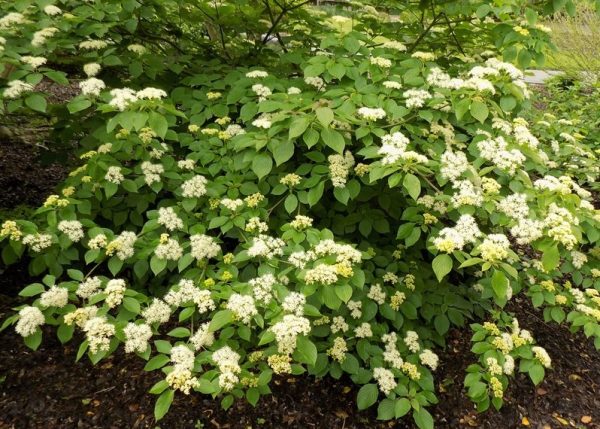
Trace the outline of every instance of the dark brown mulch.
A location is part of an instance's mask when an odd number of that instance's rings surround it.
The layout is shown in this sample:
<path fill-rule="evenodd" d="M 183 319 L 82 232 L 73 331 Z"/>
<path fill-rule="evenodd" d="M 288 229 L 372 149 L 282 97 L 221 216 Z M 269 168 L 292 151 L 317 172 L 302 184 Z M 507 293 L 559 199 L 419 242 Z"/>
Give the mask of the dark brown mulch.
<path fill-rule="evenodd" d="M 0 208 L 12 209 L 19 205 L 24 204 L 36 207 L 43 203 L 48 194 L 52 193 L 57 183 L 65 177 L 67 172 L 65 166 L 57 163 L 49 164 L 44 163 L 39 159 L 44 150 L 15 138 L 0 135 Z"/>

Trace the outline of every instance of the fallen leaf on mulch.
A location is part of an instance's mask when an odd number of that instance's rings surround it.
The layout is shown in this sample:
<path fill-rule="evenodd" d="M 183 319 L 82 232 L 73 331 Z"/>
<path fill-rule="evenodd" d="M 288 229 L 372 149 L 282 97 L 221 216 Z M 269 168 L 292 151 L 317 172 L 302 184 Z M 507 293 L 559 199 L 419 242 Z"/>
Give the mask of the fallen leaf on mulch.
<path fill-rule="evenodd" d="M 588 424 L 592 422 L 592 417 L 586 415 L 581 417 L 581 422 L 585 424 Z"/>
<path fill-rule="evenodd" d="M 538 395 L 542 396 L 548 393 L 547 390 L 543 389 L 544 388 L 538 387 L 536 391 Z"/>
<path fill-rule="evenodd" d="M 565 426 L 569 426 L 569 422 L 560 416 L 555 414 L 552 416 L 559 422 L 563 425 Z"/>
<path fill-rule="evenodd" d="M 530 423 L 527 417 L 523 417 L 521 423 L 525 426 L 529 426 L 530 424 Z"/>

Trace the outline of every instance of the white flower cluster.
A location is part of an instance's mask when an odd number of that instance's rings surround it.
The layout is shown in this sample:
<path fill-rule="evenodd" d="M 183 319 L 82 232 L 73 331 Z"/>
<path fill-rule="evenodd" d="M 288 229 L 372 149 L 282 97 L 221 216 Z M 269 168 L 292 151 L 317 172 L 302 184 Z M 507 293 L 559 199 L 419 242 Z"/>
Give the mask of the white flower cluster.
<path fill-rule="evenodd" d="M 393 368 L 397 369 L 401 369 L 404 362 L 397 348 L 397 342 L 398 338 L 396 333 L 392 332 L 392 333 L 382 335 L 382 340 L 385 345 L 385 349 L 383 354 L 383 358 L 385 362 L 389 363 Z"/>
<path fill-rule="evenodd" d="M 294 314 L 297 316 L 301 316 L 304 311 L 304 306 L 306 303 L 306 297 L 302 293 L 296 292 L 290 292 L 284 299 L 282 303 L 282 309 L 286 312 Z"/>
<path fill-rule="evenodd" d="M 293 221 L 290 222 L 290 226 L 296 230 L 300 231 L 311 227 L 313 223 L 313 219 L 307 216 L 301 215 L 296 215 Z"/>
<path fill-rule="evenodd" d="M 54 27 L 47 27 L 35 32 L 33 35 L 31 43 L 33 47 L 40 47 L 46 43 L 47 39 L 54 36 L 59 30 Z"/>
<path fill-rule="evenodd" d="M 350 316 L 355 319 L 359 319 L 362 315 L 362 303 L 361 301 L 357 301 L 349 300 L 347 304 L 347 307 L 350 312 Z"/>
<path fill-rule="evenodd" d="M 15 99 L 21 96 L 23 93 L 33 91 L 34 87 L 30 84 L 19 80 L 13 80 L 8 82 L 7 87 L 3 93 L 3 97 L 9 99 Z"/>
<path fill-rule="evenodd" d="M 388 395 L 396 388 L 397 384 L 393 373 L 389 369 L 378 367 L 373 369 L 373 377 L 377 382 L 380 390 L 384 395 Z"/>
<path fill-rule="evenodd" d="M 548 228 L 547 235 L 554 240 L 564 245 L 570 251 L 578 241 L 572 230 L 572 225 L 579 225 L 579 219 L 572 215 L 570 211 L 563 207 L 559 207 L 555 203 L 551 203 L 547 214 L 544 220 L 544 226 Z"/>
<path fill-rule="evenodd" d="M 433 242 L 435 247 L 440 251 L 450 253 L 456 250 L 462 250 L 465 245 L 469 243 L 474 243 L 476 239 L 483 235 L 472 215 L 461 215 L 454 228 L 444 228 L 440 231 L 439 236 L 435 238 Z"/>
<path fill-rule="evenodd" d="M 385 303 L 386 295 L 385 291 L 384 291 L 379 283 L 378 283 L 371 286 L 367 295 L 367 297 L 371 299 L 377 303 L 377 304 L 382 305 Z"/>
<path fill-rule="evenodd" d="M 454 151 L 447 150 L 442 154 L 441 159 L 441 167 L 440 171 L 443 178 L 453 181 L 459 177 L 468 169 L 470 165 L 468 160 L 464 152 L 460 151 Z"/>
<path fill-rule="evenodd" d="M 528 128 L 528 123 L 522 118 L 515 118 L 513 122 L 513 134 L 517 142 L 521 145 L 526 146 L 532 149 L 536 149 L 538 147 L 539 143 L 538 139 L 534 136 L 533 136 Z"/>
<path fill-rule="evenodd" d="M 544 348 L 538 346 L 534 346 L 533 348 L 532 346 L 532 353 L 533 351 L 535 357 L 544 367 L 549 368 L 551 365 L 551 359 L 547 352 Z"/>
<path fill-rule="evenodd" d="M 198 385 L 198 381 L 197 378 L 192 376 L 192 370 L 194 366 L 195 354 L 187 346 L 183 345 L 173 346 L 171 350 L 171 361 L 174 365 L 172 371 L 167 375 L 166 380 L 169 385 L 174 389 L 182 391 L 186 395 L 190 393 L 190 390 Z"/>
<path fill-rule="evenodd" d="M 322 78 L 321 78 L 317 76 L 313 77 L 305 77 L 304 79 L 305 83 L 316 88 L 320 91 L 324 91 L 325 89 L 325 84 Z"/>
<path fill-rule="evenodd" d="M 469 75 L 473 77 L 496 76 L 503 72 L 509 75 L 513 80 L 522 79 L 524 74 L 516 67 L 513 64 L 502 62 L 495 58 L 490 58 L 486 61 L 485 66 L 475 66 L 470 70 Z"/>
<path fill-rule="evenodd" d="M 86 299 L 95 294 L 101 288 L 102 281 L 99 277 L 93 276 L 94 277 L 89 277 L 85 279 L 78 286 L 76 291 L 76 295 L 83 299 Z"/>
<path fill-rule="evenodd" d="M 159 100 L 167 97 L 167 93 L 163 90 L 151 87 L 147 87 L 137 92 L 136 95 L 137 99 Z"/>
<path fill-rule="evenodd" d="M 172 207 L 161 207 L 158 211 L 158 218 L 157 220 L 159 224 L 164 226 L 168 231 L 173 231 L 177 229 L 182 229 L 184 226 L 183 221 L 177 215 Z"/>
<path fill-rule="evenodd" d="M 251 78 L 265 78 L 269 75 L 268 74 L 266 71 L 258 70 L 254 70 L 246 73 L 246 77 Z"/>
<path fill-rule="evenodd" d="M 583 253 L 576 251 L 572 251 L 571 254 L 572 263 L 575 268 L 580 269 L 583 267 L 588 260 L 587 256 Z"/>
<path fill-rule="evenodd" d="M 91 77 L 86 80 L 79 82 L 79 86 L 81 90 L 83 95 L 99 96 L 102 90 L 106 88 L 105 83 L 101 80 L 94 77 Z"/>
<path fill-rule="evenodd" d="M 386 117 L 386 113 L 384 109 L 380 108 L 376 108 L 360 107 L 357 112 L 359 116 L 369 121 L 376 121 L 382 119 Z"/>
<path fill-rule="evenodd" d="M 520 167 L 526 159 L 522 152 L 517 149 L 508 150 L 508 144 L 503 137 L 500 136 L 493 139 L 482 140 L 476 144 L 480 152 L 480 156 L 484 159 L 490 161 L 500 169 L 507 171 L 509 174 L 513 175 L 516 169 Z"/>
<path fill-rule="evenodd" d="M 388 59 L 383 57 L 371 57 L 370 60 L 370 64 L 377 66 L 381 68 L 390 68 L 392 64 L 391 60 Z"/>
<path fill-rule="evenodd" d="M 432 98 L 432 95 L 428 91 L 420 89 L 411 89 L 404 92 L 403 96 L 406 100 L 406 107 L 410 109 L 423 107 L 426 101 Z"/>
<path fill-rule="evenodd" d="M 333 186 L 336 187 L 345 187 L 347 180 L 349 172 L 354 165 L 355 161 L 350 151 L 346 151 L 344 156 L 337 154 L 330 155 L 328 158 L 329 166 L 329 170 Z"/>
<path fill-rule="evenodd" d="M 112 98 L 108 104 L 116 108 L 121 111 L 123 111 L 132 103 L 137 102 L 137 97 L 135 91 L 129 88 L 119 88 L 109 91 Z"/>
<path fill-rule="evenodd" d="M 271 259 L 277 256 L 282 256 L 285 243 L 282 239 L 269 236 L 261 233 L 258 237 L 254 237 L 251 246 L 248 250 L 248 255 L 252 257 L 264 257 L 268 259 Z"/>
<path fill-rule="evenodd" d="M 28 64 L 29 65 L 35 70 L 39 67 L 47 63 L 47 59 L 43 57 L 26 56 L 22 56 L 20 59 L 24 64 Z"/>
<path fill-rule="evenodd" d="M 131 44 L 127 46 L 127 50 L 131 52 L 135 53 L 138 55 L 142 55 L 146 52 L 146 48 L 142 45 L 138 44 Z"/>
<path fill-rule="evenodd" d="M 139 324 L 139 325 L 130 322 L 123 330 L 126 339 L 125 344 L 125 352 L 130 353 L 134 352 L 143 353 L 146 351 L 149 345 L 149 341 L 152 336 L 152 330 L 150 326 L 146 324 Z"/>
<path fill-rule="evenodd" d="M 160 241 L 162 242 L 156 247 L 155 252 L 156 257 L 160 259 L 167 260 L 177 261 L 182 257 L 183 253 L 183 249 L 177 240 L 173 238 L 168 238 L 164 241 Z"/>
<path fill-rule="evenodd" d="M 158 323 L 159 324 L 166 323 L 169 319 L 171 315 L 171 307 L 159 298 L 154 298 L 151 304 L 146 309 L 142 311 L 142 317 L 144 317 L 147 323 L 150 324 Z"/>
<path fill-rule="evenodd" d="M 252 90 L 257 96 L 258 94 L 258 100 L 259 102 L 264 101 L 266 100 L 268 96 L 272 95 L 272 91 L 267 87 L 261 84 L 255 84 L 252 86 Z"/>
<path fill-rule="evenodd" d="M 190 341 L 196 351 L 198 351 L 203 348 L 210 347 L 214 342 L 215 338 L 213 333 L 209 329 L 210 322 L 206 322 L 198 327 L 195 333 L 190 337 Z"/>
<path fill-rule="evenodd" d="M 113 279 L 108 281 L 105 290 L 107 296 L 105 301 L 109 308 L 114 308 L 121 304 L 126 290 L 126 284 L 125 280 L 121 279 Z"/>
<path fill-rule="evenodd" d="M 146 184 L 150 186 L 151 185 L 156 182 L 161 182 L 160 174 L 164 173 L 164 166 L 161 164 L 153 164 L 148 161 L 144 161 L 141 166 L 142 172 L 144 176 Z"/>
<path fill-rule="evenodd" d="M 348 331 L 349 327 L 348 323 L 345 321 L 344 317 L 340 316 L 334 316 L 330 328 L 332 333 L 336 333 L 340 332 L 344 333 Z"/>
<path fill-rule="evenodd" d="M 460 207 L 464 205 L 468 205 L 479 206 L 483 203 L 483 195 L 481 189 L 475 186 L 471 181 L 467 180 L 462 180 L 453 182 L 453 188 L 459 192 L 455 192 L 452 197 L 452 204 L 456 207 Z"/>
<path fill-rule="evenodd" d="M 282 320 L 273 325 L 270 329 L 275 335 L 278 346 L 278 353 L 292 354 L 296 346 L 296 340 L 299 335 L 303 335 L 307 336 L 310 332 L 311 328 L 309 319 L 291 314 L 286 314 Z"/>
<path fill-rule="evenodd" d="M 273 296 L 273 286 L 277 284 L 277 280 L 273 274 L 267 273 L 256 278 L 252 279 L 248 282 L 251 287 L 252 285 L 252 293 L 256 301 L 261 302 L 267 304 L 272 300 Z"/>
<path fill-rule="evenodd" d="M 414 331 L 407 331 L 404 340 L 404 342 L 412 353 L 417 353 L 420 349 L 419 338 L 418 334 Z"/>
<path fill-rule="evenodd" d="M 48 234 L 42 234 L 39 233 L 35 234 L 29 234 L 24 237 L 22 241 L 23 245 L 29 245 L 33 251 L 38 253 L 52 245 L 52 236 Z"/>
<path fill-rule="evenodd" d="M 39 308 L 30 306 L 22 308 L 19 312 L 19 318 L 15 328 L 15 330 L 20 336 L 27 337 L 35 333 L 41 325 L 42 326 L 45 322 L 45 317 Z"/>
<path fill-rule="evenodd" d="M 198 234 L 190 236 L 191 248 L 191 254 L 195 259 L 199 260 L 215 258 L 218 254 L 221 249 L 219 245 L 215 242 L 214 238 L 203 234 Z"/>
<path fill-rule="evenodd" d="M 133 232 L 128 231 L 124 231 L 112 241 L 108 244 L 107 249 L 107 255 L 112 255 L 115 251 L 118 258 L 122 260 L 125 260 L 133 256 L 135 251 L 134 246 L 137 240 L 137 235 Z"/>
<path fill-rule="evenodd" d="M 413 151 L 406 151 L 409 141 L 401 132 L 395 132 L 392 134 L 386 135 L 382 137 L 382 146 L 378 149 L 378 154 L 383 156 L 381 163 L 387 165 L 395 163 L 399 160 L 412 161 L 419 163 L 427 163 L 428 159 L 424 156 Z"/>
<path fill-rule="evenodd" d="M 107 181 L 118 185 L 124 180 L 124 176 L 121 171 L 121 167 L 117 166 L 113 166 L 109 167 L 104 177 Z"/>
<path fill-rule="evenodd" d="M 24 15 L 20 13 L 16 12 L 9 12 L 0 19 L 0 29 L 4 30 L 14 26 L 26 23 L 27 21 Z"/>
<path fill-rule="evenodd" d="M 269 129 L 272 125 L 271 118 L 269 115 L 263 114 L 252 122 L 252 125 L 258 128 Z"/>
<path fill-rule="evenodd" d="M 83 66 L 84 73 L 89 77 L 93 77 L 97 75 L 101 70 L 101 65 L 97 63 L 93 62 L 92 63 L 88 63 Z"/>
<path fill-rule="evenodd" d="M 186 198 L 197 198 L 202 196 L 206 194 L 207 190 L 206 189 L 207 179 L 201 175 L 197 175 L 192 178 L 184 182 L 181 187 L 182 189 L 182 196 Z"/>
<path fill-rule="evenodd" d="M 436 370 L 439 362 L 439 358 L 435 353 L 428 349 L 425 349 L 419 356 L 420 361 L 423 365 L 427 366 L 434 371 Z"/>
<path fill-rule="evenodd" d="M 98 50 L 106 48 L 109 44 L 105 41 L 99 40 L 86 40 L 79 43 L 79 48 L 83 50 Z"/>
<path fill-rule="evenodd" d="M 43 293 L 40 297 L 40 304 L 45 307 L 54 307 L 61 308 L 67 305 L 68 301 L 68 289 L 54 285 L 48 290 Z"/>
<path fill-rule="evenodd" d="M 383 84 L 384 87 L 388 89 L 400 89 L 402 88 L 402 84 L 400 82 L 394 81 L 384 81 Z"/>
<path fill-rule="evenodd" d="M 104 351 L 108 351 L 110 344 L 110 339 L 115 333 L 115 326 L 107 321 L 106 317 L 102 316 L 97 316 L 89 319 L 83 327 L 83 330 L 86 334 L 86 338 L 89 344 L 89 347 L 92 354 Z"/>
<path fill-rule="evenodd" d="M 197 287 L 192 280 L 186 279 L 181 279 L 176 288 L 172 288 L 165 296 L 164 299 L 169 306 L 178 307 L 191 302 L 196 304 L 198 312 L 202 314 L 215 309 L 216 307 L 215 303 L 212 298 L 209 290 L 202 290 Z"/>
<path fill-rule="evenodd" d="M 355 334 L 356 338 L 368 338 L 373 336 L 372 328 L 370 323 L 366 322 L 362 323 L 362 324 L 355 328 Z"/>
<path fill-rule="evenodd" d="M 529 244 L 538 239 L 542 237 L 543 233 L 543 222 L 536 220 L 524 218 L 521 218 L 510 230 L 511 235 L 514 236 L 518 244 L 523 245 Z"/>
<path fill-rule="evenodd" d="M 522 193 L 514 193 L 504 198 L 496 204 L 496 209 L 503 213 L 504 213 L 511 218 L 517 220 L 526 218 L 529 214 L 529 207 L 527 203 L 527 196 Z"/>
<path fill-rule="evenodd" d="M 237 320 L 239 320 L 245 324 L 249 324 L 254 316 L 258 314 L 258 311 L 255 305 L 255 302 L 252 296 L 237 294 L 237 293 L 231 295 L 227 303 L 226 308 L 232 311 Z"/>
<path fill-rule="evenodd" d="M 330 285 L 335 283 L 338 279 L 337 270 L 335 266 L 326 264 L 319 264 L 314 267 L 306 272 L 304 280 L 309 285 L 319 283 L 325 285 Z M 290 262 L 293 263 L 292 260 L 292 255 L 290 255 Z"/>
<path fill-rule="evenodd" d="M 241 371 L 239 364 L 240 355 L 234 351 L 229 346 L 225 346 L 212 353 L 212 360 L 215 362 L 221 373 L 219 377 L 219 386 L 225 391 L 229 391 L 235 388 L 236 385 L 239 381 L 238 375 Z"/>
<path fill-rule="evenodd" d="M 491 234 L 484 238 L 483 242 L 477 247 L 481 253 L 481 258 L 485 261 L 491 262 L 503 260 L 508 257 L 508 252 L 510 248 L 510 244 L 506 236 L 502 234 Z"/>
<path fill-rule="evenodd" d="M 59 222 L 58 226 L 58 230 L 62 232 L 73 242 L 77 242 L 81 240 L 84 236 L 83 227 L 80 221 L 74 220 L 71 221 L 65 220 Z"/>
<path fill-rule="evenodd" d="M 486 91 L 492 94 L 495 94 L 495 89 L 493 85 L 489 80 L 478 77 L 472 77 L 468 79 L 452 78 L 446 73 L 441 71 L 442 70 L 436 67 L 431 69 L 427 79 L 428 84 L 440 88 L 457 90 L 462 89 L 473 89 L 480 92 Z"/>

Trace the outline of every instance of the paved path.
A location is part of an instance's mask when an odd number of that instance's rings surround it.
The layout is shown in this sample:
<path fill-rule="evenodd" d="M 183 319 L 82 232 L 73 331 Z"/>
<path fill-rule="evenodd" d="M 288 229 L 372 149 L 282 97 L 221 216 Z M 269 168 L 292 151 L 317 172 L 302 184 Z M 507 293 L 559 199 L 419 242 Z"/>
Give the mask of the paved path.
<path fill-rule="evenodd" d="M 544 84 L 546 80 L 554 76 L 564 73 L 560 71 L 546 70 L 529 70 L 525 72 L 524 81 L 529 84 Z"/>

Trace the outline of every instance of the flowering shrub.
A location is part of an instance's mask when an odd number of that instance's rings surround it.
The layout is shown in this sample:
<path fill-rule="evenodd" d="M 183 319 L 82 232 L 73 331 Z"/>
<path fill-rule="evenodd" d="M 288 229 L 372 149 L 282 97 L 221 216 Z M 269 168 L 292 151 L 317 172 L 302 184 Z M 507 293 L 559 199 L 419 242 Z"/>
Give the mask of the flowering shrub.
<path fill-rule="evenodd" d="M 242 396 L 252 404 L 268 393 L 272 374 L 348 375 L 360 388 L 356 402 L 361 410 L 378 403 L 379 419 L 400 418 L 410 412 L 421 429 L 434 426 L 426 406 L 436 403 L 433 373 L 449 327 L 497 316 L 498 321 L 472 325 L 479 363 L 470 366 L 464 383 L 480 410 L 501 406 L 504 388 L 516 370 L 526 372 L 538 384 L 551 362 L 547 352 L 502 309 L 517 294 L 525 294 L 551 320 L 580 328 L 600 346 L 600 267 L 598 247 L 600 219 L 588 191 L 555 160 L 550 148 L 561 127 L 536 135 L 517 113 L 529 107 L 529 91 L 518 68 L 489 51 L 450 57 L 406 47 L 404 41 L 365 31 L 347 31 L 345 17 L 326 17 L 319 9 L 292 9 L 326 21 L 335 31 L 310 49 L 303 45 L 290 52 L 280 34 L 280 61 L 262 68 L 200 62 L 187 68 L 185 54 L 171 64 L 159 55 L 169 39 L 150 48 L 122 37 L 121 26 L 142 39 L 126 16 L 141 7 L 136 3 L 68 3 L 73 9 L 17 5 L 20 9 L 0 18 L 0 29 L 15 36 L 14 25 L 38 28 L 29 47 L 21 36 L 5 42 L 12 69 L 3 95 L 8 112 L 26 108 L 56 114 L 81 141 L 81 163 L 31 219 L 8 221 L 1 226 L 2 260 L 8 265 L 28 255 L 31 275 L 42 278 L 20 292 L 31 300 L 7 320 L 34 350 L 42 341 L 42 325 L 55 325 L 60 342 L 69 342 L 77 329 L 85 337 L 77 353 L 96 363 L 120 347 L 147 360 L 146 371 L 161 370 L 166 376 L 150 390 L 158 396 L 155 413 L 158 420 L 167 412 L 175 393 L 199 392 L 220 398 L 225 409 Z M 40 54 L 37 45 L 51 42 L 53 55 L 76 46 L 85 52 L 81 66 L 88 78 L 78 83 L 82 93 L 63 105 L 48 106 L 34 86 L 45 76 L 61 82 L 68 74 L 43 68 L 43 61 L 20 58 L 20 53 Z M 472 19 L 493 33 L 506 32 L 509 55 L 512 44 L 511 10 L 480 3 Z M 520 25 L 515 34 L 548 37 L 535 23 L 535 11 L 529 9 L 530 31 Z M 87 38 L 91 17 L 100 14 L 102 38 Z M 369 9 L 360 15 L 387 28 L 383 15 Z M 152 2 L 136 19 L 158 19 Z M 439 31 L 421 38 L 435 46 Z M 493 24 L 492 15 L 507 22 Z"/>

